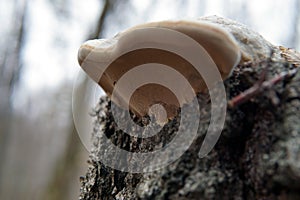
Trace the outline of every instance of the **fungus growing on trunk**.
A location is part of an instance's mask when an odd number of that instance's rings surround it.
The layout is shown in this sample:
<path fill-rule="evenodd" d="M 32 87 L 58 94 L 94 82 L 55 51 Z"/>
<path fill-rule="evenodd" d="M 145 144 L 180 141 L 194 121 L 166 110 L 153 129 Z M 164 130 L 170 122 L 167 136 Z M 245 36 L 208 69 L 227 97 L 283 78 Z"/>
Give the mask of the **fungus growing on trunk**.
<path fill-rule="evenodd" d="M 204 49 L 204 51 L 196 52 L 190 47 L 191 54 L 196 54 L 201 61 L 202 59 L 207 71 L 216 66 L 223 81 L 229 76 L 232 70 L 240 61 L 240 50 L 233 36 L 224 29 L 215 24 L 203 21 L 182 20 L 180 21 L 167 21 L 148 23 L 136 26 L 118 34 L 114 37 L 110 39 L 105 39 L 91 40 L 84 43 L 79 49 L 78 58 L 79 63 L 85 72 L 96 82 L 100 85 L 110 98 L 114 92 L 118 98 L 113 101 L 118 105 L 122 107 L 126 106 L 125 102 L 129 102 L 129 106 L 130 110 L 139 116 L 143 116 L 148 113 L 152 105 L 157 104 L 161 104 L 165 109 L 168 118 L 172 118 L 180 107 L 182 102 L 188 103 L 191 99 L 184 96 L 179 98 L 174 94 L 170 88 L 155 82 L 146 84 L 139 87 L 132 93 L 129 91 L 119 91 L 115 86 L 118 81 L 128 72 L 138 66 L 148 64 L 145 67 L 151 68 L 153 63 L 158 63 L 167 66 L 180 73 L 188 82 L 193 89 L 195 93 L 205 92 L 207 87 L 207 83 L 187 58 L 178 55 L 172 51 L 167 51 L 166 48 L 147 48 L 151 39 L 156 46 L 157 37 L 163 37 L 163 31 L 160 35 L 153 34 L 152 29 L 170 30 L 187 36 Z M 164 46 L 169 45 L 171 49 L 181 48 L 184 49 L 189 48 L 184 40 L 177 39 L 169 40 L 166 36 Z M 183 94 L 187 88 L 178 83 L 175 77 L 173 83 Z M 140 75 L 140 79 L 147 78 L 148 75 L 146 70 L 145 73 Z"/>

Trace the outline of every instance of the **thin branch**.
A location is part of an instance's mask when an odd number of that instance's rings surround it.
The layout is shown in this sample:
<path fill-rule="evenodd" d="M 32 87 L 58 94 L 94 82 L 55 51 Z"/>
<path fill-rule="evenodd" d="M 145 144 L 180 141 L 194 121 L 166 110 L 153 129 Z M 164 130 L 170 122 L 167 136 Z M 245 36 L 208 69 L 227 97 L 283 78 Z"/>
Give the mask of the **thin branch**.
<path fill-rule="evenodd" d="M 228 106 L 231 108 L 233 108 L 246 102 L 252 98 L 258 95 L 258 94 L 271 88 L 276 84 L 282 81 L 290 78 L 294 76 L 297 72 L 297 70 L 295 69 L 293 69 L 286 72 L 283 72 L 271 79 L 267 81 L 259 82 L 237 96 L 232 99 L 228 102 Z"/>
<path fill-rule="evenodd" d="M 96 39 L 100 37 L 101 37 L 103 30 L 105 21 L 107 17 L 109 12 L 113 9 L 114 4 L 114 0 L 106 0 L 104 1 L 104 5 L 102 11 L 102 12 L 98 20 L 95 32 L 90 35 L 89 38 L 90 39 Z"/>

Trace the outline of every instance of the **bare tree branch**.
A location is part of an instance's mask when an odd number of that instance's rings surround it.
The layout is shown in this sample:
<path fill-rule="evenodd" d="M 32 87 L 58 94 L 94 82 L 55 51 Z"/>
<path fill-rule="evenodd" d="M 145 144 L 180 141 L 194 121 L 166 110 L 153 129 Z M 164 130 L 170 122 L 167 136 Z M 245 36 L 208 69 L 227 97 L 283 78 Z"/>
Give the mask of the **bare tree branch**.
<path fill-rule="evenodd" d="M 108 15 L 113 9 L 115 2 L 115 0 L 104 0 L 104 4 L 101 15 L 100 16 L 98 20 L 95 32 L 90 35 L 89 38 L 90 39 L 95 39 L 99 38 L 102 34 L 104 26 L 105 21 Z"/>

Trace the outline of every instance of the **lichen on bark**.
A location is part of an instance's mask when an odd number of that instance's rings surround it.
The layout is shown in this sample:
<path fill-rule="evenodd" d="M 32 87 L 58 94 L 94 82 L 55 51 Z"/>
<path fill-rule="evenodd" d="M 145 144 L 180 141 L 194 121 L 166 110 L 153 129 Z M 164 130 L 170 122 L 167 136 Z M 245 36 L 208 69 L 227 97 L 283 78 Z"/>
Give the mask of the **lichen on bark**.
<path fill-rule="evenodd" d="M 92 134 L 93 146 L 89 159 L 90 166 L 85 176 L 79 178 L 82 185 L 80 199 L 300 199 L 300 193 L 300 76 L 299 72 L 292 77 L 281 81 L 272 87 L 258 94 L 240 106 L 232 108 L 228 108 L 224 128 L 217 144 L 212 151 L 204 158 L 200 159 L 197 155 L 206 132 L 209 122 L 205 121 L 200 123 L 197 137 L 188 150 L 177 160 L 167 167 L 151 173 L 140 174 L 123 172 L 109 168 L 101 163 L 99 157 L 99 148 L 106 148 L 101 139 L 105 135 L 117 146 L 132 152 L 151 151 L 167 144 L 176 132 L 178 125 L 178 117 L 172 120 L 155 136 L 150 140 L 143 140 L 131 137 L 117 128 L 110 112 L 110 100 L 104 96 L 94 110 L 94 130 Z M 257 83 L 265 71 L 267 80 L 281 73 L 288 71 L 297 67 L 297 52 L 293 51 L 288 52 L 294 61 L 290 60 L 285 48 L 272 45 L 257 33 L 234 21 L 214 16 L 200 18 L 219 25 L 232 34 L 237 41 L 242 51 L 242 58 L 240 63 L 233 71 L 230 77 L 224 82 L 228 100 L 239 94 Z M 114 153 L 107 151 L 109 155 L 114 159 Z M 199 93 L 198 98 L 200 103 L 203 97 Z M 123 160 L 119 162 L 128 162 Z"/>

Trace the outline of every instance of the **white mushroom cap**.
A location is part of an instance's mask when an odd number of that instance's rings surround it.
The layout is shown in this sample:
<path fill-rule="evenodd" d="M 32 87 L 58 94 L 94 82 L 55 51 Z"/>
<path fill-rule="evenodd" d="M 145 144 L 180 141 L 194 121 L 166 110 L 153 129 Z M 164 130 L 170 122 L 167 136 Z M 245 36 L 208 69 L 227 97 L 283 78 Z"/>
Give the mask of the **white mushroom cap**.
<path fill-rule="evenodd" d="M 129 47 L 133 44 L 142 43 L 144 41 L 135 35 L 137 30 L 145 28 L 164 28 L 176 31 L 184 34 L 195 40 L 205 49 L 208 54 L 203 55 L 199 52 L 199 58 L 210 56 L 218 68 L 223 80 L 229 76 L 232 70 L 240 62 L 240 50 L 233 36 L 219 26 L 202 21 L 166 21 L 142 24 L 129 29 L 119 34 L 112 39 L 102 40 L 94 40 L 88 41 L 81 46 L 79 50 L 78 57 L 79 63 L 86 73 L 104 89 L 108 96 L 112 95 L 113 91 L 117 93 L 121 98 L 126 94 L 114 90 L 115 85 L 124 74 L 138 65 L 149 63 L 160 63 L 171 67 L 184 76 L 190 83 L 193 89 L 197 92 L 204 92 L 207 88 L 201 76 L 190 63 L 183 58 L 170 52 L 165 51 L 158 49 L 147 48 L 134 50 L 123 55 L 120 55 L 120 49 Z M 176 114 L 176 109 L 179 108 L 179 102 L 175 95 L 169 89 L 158 84 L 148 84 L 139 88 L 133 94 L 128 101 L 130 102 L 129 106 L 132 111 L 141 116 L 145 115 L 153 104 L 159 103 L 163 103 L 167 112 L 167 116 L 170 118 Z M 148 38 L 153 35 L 145 33 L 144 37 Z M 182 41 L 173 41 L 180 46 Z M 122 106 L 120 102 L 115 102 Z"/>

